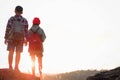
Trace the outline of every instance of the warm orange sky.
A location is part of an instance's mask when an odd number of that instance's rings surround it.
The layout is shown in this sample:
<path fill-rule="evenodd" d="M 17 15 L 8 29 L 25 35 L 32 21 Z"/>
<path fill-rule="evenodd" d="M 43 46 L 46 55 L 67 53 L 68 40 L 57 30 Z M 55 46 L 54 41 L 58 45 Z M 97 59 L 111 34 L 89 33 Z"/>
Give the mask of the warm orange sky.
<path fill-rule="evenodd" d="M 23 12 L 23 16 L 27 18 L 29 23 L 29 29 L 31 26 L 32 20 L 35 16 L 40 17 L 41 21 L 41 25 L 40 25 L 44 30 L 47 36 L 44 46 L 45 50 L 43 60 L 43 71 L 47 73 L 54 73 L 85 69 L 108 69 L 118 67 L 120 64 L 120 11 L 120 1 L 118 0 L 28 0 L 1 0 L 0 3 L 0 27 L 1 27 L 0 31 L 1 35 L 0 37 L 1 41 L 0 46 L 1 46 L 0 51 L 1 49 L 0 56 L 0 68 L 4 68 L 8 67 L 7 60 L 7 55 L 6 46 L 4 43 L 4 34 L 7 21 L 10 17 L 14 15 L 14 9 L 16 5 L 20 5 L 23 6 L 24 10 Z M 23 70 L 29 71 L 29 67 L 28 66 L 30 61 L 29 56 L 27 51 L 27 47 L 26 47 L 21 57 L 21 61 L 20 66 L 22 71 Z"/>

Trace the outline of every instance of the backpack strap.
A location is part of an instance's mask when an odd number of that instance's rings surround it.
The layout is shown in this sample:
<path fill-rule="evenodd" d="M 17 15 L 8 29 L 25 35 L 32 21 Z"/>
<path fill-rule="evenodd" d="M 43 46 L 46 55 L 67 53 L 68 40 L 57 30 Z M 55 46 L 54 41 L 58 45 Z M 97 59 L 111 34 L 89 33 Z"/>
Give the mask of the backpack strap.
<path fill-rule="evenodd" d="M 23 21 L 23 17 L 21 16 L 18 18 L 14 16 L 12 17 L 13 19 L 13 21 L 18 21 L 22 22 Z"/>
<path fill-rule="evenodd" d="M 40 28 L 38 27 L 34 32 L 31 27 L 31 29 L 29 29 L 33 32 L 31 33 L 37 33 Z"/>

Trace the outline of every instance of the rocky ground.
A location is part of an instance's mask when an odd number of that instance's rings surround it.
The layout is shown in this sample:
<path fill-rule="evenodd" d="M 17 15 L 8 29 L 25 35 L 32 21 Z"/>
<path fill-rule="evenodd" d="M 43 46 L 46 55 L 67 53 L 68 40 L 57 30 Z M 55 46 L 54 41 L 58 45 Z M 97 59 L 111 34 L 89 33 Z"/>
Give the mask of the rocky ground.
<path fill-rule="evenodd" d="M 0 80 L 39 80 L 39 78 L 37 77 L 32 76 L 31 74 L 27 74 L 16 71 L 7 69 L 0 69 Z"/>
<path fill-rule="evenodd" d="M 120 80 L 120 67 L 117 67 L 117 68 L 110 70 L 96 71 L 97 70 L 93 71 L 89 70 L 85 71 L 77 71 L 64 73 L 52 75 L 44 75 L 44 80 Z M 30 74 L 24 73 L 19 72 L 17 71 L 6 69 L 0 69 L 0 80 L 39 80 L 39 77 L 35 77 Z"/>
<path fill-rule="evenodd" d="M 116 68 L 111 70 L 100 72 L 96 74 L 93 76 L 88 77 L 87 80 L 120 80 L 120 67 L 118 67 Z"/>

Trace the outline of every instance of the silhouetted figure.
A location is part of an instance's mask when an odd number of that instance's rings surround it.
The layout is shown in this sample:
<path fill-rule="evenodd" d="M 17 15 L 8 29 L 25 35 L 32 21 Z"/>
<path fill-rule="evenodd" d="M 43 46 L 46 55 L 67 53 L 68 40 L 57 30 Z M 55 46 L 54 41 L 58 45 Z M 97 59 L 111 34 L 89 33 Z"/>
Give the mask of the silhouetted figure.
<path fill-rule="evenodd" d="M 36 17 L 33 19 L 33 24 L 31 28 L 29 29 L 28 33 L 29 47 L 28 51 L 29 51 L 31 57 L 32 63 L 32 72 L 34 76 L 35 74 L 35 56 L 37 56 L 39 66 L 37 67 L 39 67 L 40 79 L 41 80 L 43 80 L 42 73 L 42 64 L 43 50 L 43 43 L 46 38 L 46 36 L 43 30 L 39 25 L 40 23 L 40 19 Z"/>
<path fill-rule="evenodd" d="M 7 44 L 7 50 L 9 51 L 8 60 L 9 65 L 9 69 L 13 69 L 13 56 L 14 52 L 16 52 L 15 61 L 15 65 L 14 69 L 18 71 L 19 71 L 19 65 L 20 59 L 20 55 L 23 50 L 23 44 L 25 43 L 27 46 L 26 38 L 27 40 L 28 28 L 28 21 L 22 16 L 23 10 L 24 9 L 20 6 L 16 6 L 15 9 L 15 15 L 9 18 L 6 28 L 5 37 L 4 36 L 5 40 L 4 43 Z"/>

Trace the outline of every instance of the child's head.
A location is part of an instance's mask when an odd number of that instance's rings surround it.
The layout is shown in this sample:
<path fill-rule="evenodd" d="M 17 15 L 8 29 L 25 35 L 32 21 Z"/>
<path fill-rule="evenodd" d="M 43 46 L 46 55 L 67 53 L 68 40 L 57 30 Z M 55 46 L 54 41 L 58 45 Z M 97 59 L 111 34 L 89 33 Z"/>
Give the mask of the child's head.
<path fill-rule="evenodd" d="M 33 20 L 33 25 L 39 25 L 41 22 L 39 18 L 37 17 L 36 16 Z"/>
<path fill-rule="evenodd" d="M 15 13 L 18 14 L 22 14 L 23 12 L 23 7 L 21 6 L 16 6 L 15 9 Z"/>

